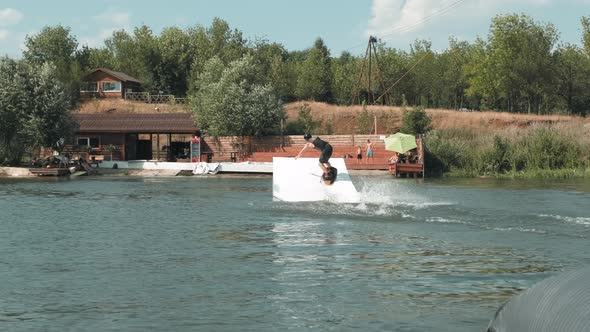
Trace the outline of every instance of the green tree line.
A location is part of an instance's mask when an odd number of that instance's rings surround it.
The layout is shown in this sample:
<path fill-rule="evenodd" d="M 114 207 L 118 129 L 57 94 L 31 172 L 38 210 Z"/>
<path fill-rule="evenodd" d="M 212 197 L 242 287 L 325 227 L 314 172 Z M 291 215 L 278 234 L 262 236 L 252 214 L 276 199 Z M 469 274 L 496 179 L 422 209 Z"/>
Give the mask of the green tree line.
<path fill-rule="evenodd" d="M 364 64 L 364 56 L 343 52 L 337 56 L 332 55 L 320 37 L 308 49 L 289 51 L 279 43 L 261 39 L 248 40 L 239 29 L 232 29 L 226 21 L 217 18 L 208 26 L 197 25 L 189 28 L 168 27 L 156 34 L 146 25 L 136 27 L 132 32 L 116 31 L 99 47 L 82 46 L 67 26 L 49 26 L 25 38 L 22 59 L 2 58 L 3 73 L 18 72 L 17 76 L 5 76 L 0 91 L 1 102 L 0 123 L 9 124 L 0 142 L 3 158 L 13 159 L 12 146 L 26 143 L 28 147 L 50 144 L 57 136 L 65 137 L 70 133 L 52 131 L 51 137 L 45 137 L 40 124 L 33 121 L 45 121 L 50 127 L 63 122 L 68 112 L 77 101 L 80 82 L 91 69 L 102 67 L 124 72 L 141 80 L 145 90 L 189 97 L 196 119 L 210 131 L 217 134 L 258 135 L 275 132 L 283 115 L 277 102 L 309 100 L 345 105 L 352 104 L 354 91 L 380 96 L 388 92 L 388 104 L 453 109 L 490 110 L 526 113 L 587 115 L 590 110 L 590 17 L 580 17 L 581 46 L 560 42 L 558 30 L 550 23 L 539 22 L 526 15 L 512 14 L 498 16 L 492 19 L 487 37 L 470 42 L 450 38 L 448 47 L 441 51 L 433 50 L 429 41 L 417 40 L 406 50 L 389 47 L 384 42 L 378 42 L 379 67 L 383 85 L 372 84 L 372 91 L 363 91 L 364 82 L 358 82 L 359 78 L 377 80 L 377 71 L 360 77 L 359 73 Z M 232 110 L 231 125 L 222 123 L 229 118 L 214 110 Z M 44 98 L 31 99 L 25 107 L 23 97 L 39 94 Z M 18 79 L 35 83 L 19 83 Z"/>
<path fill-rule="evenodd" d="M 590 110 L 590 17 L 582 17 L 580 23 L 582 32 L 580 46 L 559 41 L 559 33 L 551 23 L 538 22 L 526 15 L 499 15 L 492 20 L 487 38 L 478 38 L 473 43 L 450 38 L 448 48 L 442 51 L 433 50 L 429 41 L 417 40 L 406 50 L 391 48 L 381 41 L 377 45 L 380 72 L 386 91 L 376 83 L 370 92 L 377 96 L 388 93 L 387 102 L 392 105 L 402 105 L 404 97 L 409 105 L 436 108 L 487 110 L 544 114 L 560 113 L 586 115 Z M 334 57 L 320 37 L 306 50 L 288 51 L 279 43 L 260 39 L 247 40 L 241 31 L 232 28 L 223 19 L 215 18 L 209 27 L 199 25 L 184 29 L 170 26 L 157 35 L 146 25 L 135 28 L 133 32 L 117 31 L 104 41 L 104 46 L 95 48 L 79 45 L 69 28 L 61 26 L 44 27 L 39 33 L 26 37 L 23 60 L 35 64 L 50 62 L 57 68 L 57 77 L 76 95 L 77 85 L 85 73 L 94 68 L 103 67 L 123 72 L 141 79 L 147 91 L 186 96 L 197 92 L 206 74 L 207 64 L 214 56 L 225 66 L 248 55 L 260 85 L 268 85 L 282 101 L 311 100 L 346 105 L 352 103 L 354 90 L 365 85 L 357 80 L 365 56 L 344 52 Z M 377 83 L 377 71 L 369 74 Z"/>

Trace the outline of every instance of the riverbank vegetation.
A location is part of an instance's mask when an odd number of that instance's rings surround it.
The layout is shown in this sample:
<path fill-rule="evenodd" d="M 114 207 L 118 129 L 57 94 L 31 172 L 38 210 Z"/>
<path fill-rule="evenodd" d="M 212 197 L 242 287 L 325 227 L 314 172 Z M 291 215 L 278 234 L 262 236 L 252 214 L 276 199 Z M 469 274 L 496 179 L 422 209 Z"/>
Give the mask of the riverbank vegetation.
<path fill-rule="evenodd" d="M 55 68 L 52 64 L 32 65 L 25 62 L 4 58 L 0 58 L 0 165 L 15 165 L 19 163 L 27 152 L 31 152 L 42 147 L 55 147 L 56 142 L 61 138 L 66 138 L 72 133 L 73 123 L 70 118 L 71 95 L 55 76 Z"/>
<path fill-rule="evenodd" d="M 469 42 L 450 37 L 448 49 L 433 51 L 430 42 L 418 39 L 406 50 L 391 48 L 381 41 L 377 45 L 383 85 L 390 94 L 387 105 L 351 105 L 364 57 L 346 52 L 331 54 L 328 47 L 320 37 L 306 49 L 289 51 L 279 43 L 262 39 L 248 39 L 222 19 L 215 18 L 210 26 L 197 25 L 189 28 L 165 27 L 159 35 L 144 25 L 129 31 L 114 31 L 99 48 L 80 45 L 67 26 L 48 26 L 24 39 L 25 49 L 21 60 L 3 59 L 0 86 L 0 163 L 17 163 L 24 153 L 42 146 L 52 146 L 57 139 L 71 134 L 68 109 L 87 112 L 121 109 L 131 112 L 154 112 L 154 106 L 120 101 L 119 107 L 104 106 L 114 101 L 92 101 L 76 104 L 81 80 L 89 70 L 102 67 L 124 72 L 141 80 L 145 90 L 189 98 L 188 106 L 168 105 L 157 112 L 193 112 L 199 127 L 209 135 L 236 135 L 297 134 L 307 131 L 329 134 L 366 133 L 391 133 L 401 130 L 416 131 L 404 123 L 404 116 L 419 115 L 414 121 L 430 121 L 431 129 L 425 137 L 431 173 L 476 176 L 523 176 L 527 174 L 560 176 L 587 175 L 589 164 L 588 122 L 585 117 L 590 111 L 590 17 L 580 17 L 580 46 L 559 41 L 559 33 L 551 23 L 537 21 L 526 15 L 509 14 L 497 16 L 491 22 L 488 36 Z M 360 92 L 379 96 L 386 92 L 376 83 L 371 91 Z M 425 109 L 424 113 L 403 113 L 411 109 Z"/>
<path fill-rule="evenodd" d="M 399 131 L 415 134 L 424 134 L 427 174 L 432 176 L 476 177 L 481 176 L 519 178 L 557 178 L 590 177 L 590 138 L 587 133 L 590 129 L 590 119 L 577 116 L 516 114 L 504 112 L 464 112 L 451 110 L 374 106 L 338 106 L 311 102 L 287 104 L 286 110 L 290 117 L 296 117 L 297 112 L 305 114 L 300 124 L 312 123 L 316 133 L 324 134 L 343 134 L 354 132 L 361 134 L 375 133 L 373 125 L 366 126 L 366 118 L 377 120 L 377 134 L 387 135 Z M 335 113 L 340 114 L 336 120 L 332 118 Z M 334 127 L 327 127 L 325 123 L 333 123 Z"/>
<path fill-rule="evenodd" d="M 426 160 L 430 174 L 436 176 L 443 175 L 465 177 L 483 176 L 529 178 L 555 178 L 590 177 L 590 141 L 587 136 L 588 128 L 582 125 L 567 124 L 569 125 L 536 125 L 526 128 L 513 127 L 494 132 L 481 132 L 471 129 L 461 128 L 434 130 L 425 135 L 425 143 L 427 151 Z"/>

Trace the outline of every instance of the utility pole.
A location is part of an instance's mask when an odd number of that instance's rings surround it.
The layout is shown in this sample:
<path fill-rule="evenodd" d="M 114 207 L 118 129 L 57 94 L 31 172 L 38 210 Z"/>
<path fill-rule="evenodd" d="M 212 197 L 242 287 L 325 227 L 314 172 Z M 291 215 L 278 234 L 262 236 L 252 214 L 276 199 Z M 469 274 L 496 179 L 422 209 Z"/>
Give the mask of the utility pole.
<path fill-rule="evenodd" d="M 353 92 L 352 104 L 361 104 L 364 100 L 367 105 L 381 104 L 386 105 L 389 101 L 388 95 L 384 94 L 381 98 L 376 99 L 375 89 L 379 89 L 377 95 L 387 92 L 386 91 L 379 66 L 379 62 L 376 45 L 377 41 L 376 37 L 370 35 L 365 55 L 365 57 L 361 66 L 356 84 L 355 85 Z M 374 79 L 378 80 L 377 85 L 373 83 Z M 368 66 L 367 70 L 364 69 Z"/>
<path fill-rule="evenodd" d="M 375 135 L 377 135 L 377 118 L 375 114 L 374 116 L 374 121 Z"/>

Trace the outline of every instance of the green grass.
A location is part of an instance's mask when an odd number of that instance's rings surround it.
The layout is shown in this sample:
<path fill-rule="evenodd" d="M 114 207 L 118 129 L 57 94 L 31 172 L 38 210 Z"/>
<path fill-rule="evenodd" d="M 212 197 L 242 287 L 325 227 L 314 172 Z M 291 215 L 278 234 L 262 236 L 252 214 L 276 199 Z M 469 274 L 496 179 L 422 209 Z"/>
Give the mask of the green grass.
<path fill-rule="evenodd" d="M 501 178 L 553 178 L 557 179 L 576 178 L 590 178 L 590 143 L 586 140 L 585 127 L 566 127 L 537 126 L 523 129 L 510 128 L 488 133 L 478 133 L 468 129 L 450 129 L 433 131 L 425 137 L 427 173 L 433 176 L 470 177 L 487 176 Z"/>

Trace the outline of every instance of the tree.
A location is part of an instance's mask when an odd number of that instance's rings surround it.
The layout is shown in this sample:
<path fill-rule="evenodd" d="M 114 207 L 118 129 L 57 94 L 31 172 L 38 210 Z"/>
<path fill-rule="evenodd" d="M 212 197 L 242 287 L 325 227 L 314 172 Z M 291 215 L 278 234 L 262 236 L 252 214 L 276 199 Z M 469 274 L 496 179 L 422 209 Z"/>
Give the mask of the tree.
<path fill-rule="evenodd" d="M 157 40 L 149 27 L 144 25 L 135 28 L 132 36 L 124 30 L 115 31 L 105 42 L 105 46 L 113 60 L 114 70 L 124 72 L 141 80 L 145 90 L 156 90 L 160 88 L 160 82 L 156 70 L 161 63 Z"/>
<path fill-rule="evenodd" d="M 541 25 L 525 15 L 506 15 L 495 17 L 492 21 L 491 29 L 485 53 L 485 57 L 472 78 L 473 88 L 470 93 L 478 93 L 493 101 L 493 107 L 506 109 L 510 111 L 526 111 L 530 113 L 534 110 L 541 113 L 543 107 L 548 108 L 546 95 L 551 92 L 553 81 L 552 72 L 554 65 L 552 50 L 557 40 L 557 33 L 554 26 L 550 24 Z"/>
<path fill-rule="evenodd" d="M 357 123 L 356 130 L 357 134 L 370 134 L 373 127 L 373 119 L 374 115 L 370 113 L 369 112 L 365 103 L 364 101 L 362 104 L 362 110 L 360 114 L 356 117 Z"/>
<path fill-rule="evenodd" d="M 296 92 L 299 98 L 304 99 L 309 99 L 317 101 L 329 102 L 332 98 L 331 83 L 331 60 L 329 52 L 322 39 L 318 38 L 315 42 L 313 47 L 309 51 L 305 60 L 301 65 L 297 81 L 297 88 Z"/>
<path fill-rule="evenodd" d="M 555 72 L 557 87 L 556 91 L 558 96 L 562 98 L 568 113 L 574 113 L 582 115 L 586 114 L 590 100 L 590 96 L 586 93 L 590 87 L 590 82 L 587 78 L 590 74 L 590 59 L 583 52 L 580 48 L 574 45 L 566 45 L 561 47 L 555 52 L 556 62 L 556 68 Z"/>
<path fill-rule="evenodd" d="M 583 34 L 582 39 L 583 45 L 587 55 L 590 56 L 590 17 L 582 17 L 581 21 Z"/>
<path fill-rule="evenodd" d="M 30 77 L 31 84 L 29 94 L 33 99 L 26 117 L 24 132 L 28 144 L 33 147 L 52 147 L 59 138 L 70 138 L 73 132 L 74 124 L 71 118 L 69 110 L 69 106 L 71 102 L 70 97 L 62 84 L 55 79 L 55 68 L 48 64 L 44 64 L 41 68 L 31 68 Z"/>
<path fill-rule="evenodd" d="M 26 61 L 35 66 L 41 66 L 46 63 L 51 63 L 55 68 L 54 72 L 61 83 L 65 85 L 73 99 L 77 97 L 80 78 L 82 74 L 82 70 L 77 61 L 78 55 L 78 43 L 75 37 L 71 35 L 70 28 L 59 25 L 55 26 L 46 26 L 38 33 L 25 38 L 25 49 L 22 55 Z"/>
<path fill-rule="evenodd" d="M 71 102 L 71 96 L 68 91 L 60 81 L 56 79 L 56 66 L 46 63 L 40 66 L 35 66 L 23 61 L 16 61 L 5 58 L 0 60 L 0 163 L 7 162 L 13 164 L 18 163 L 27 148 L 32 149 L 40 147 L 52 147 L 59 138 L 68 138 L 72 133 L 73 125 L 68 108 Z"/>
<path fill-rule="evenodd" d="M 343 105 L 348 105 L 351 103 L 353 95 L 353 91 L 355 83 L 357 67 L 356 65 L 357 59 L 347 52 L 343 52 L 340 57 L 332 62 L 332 83 L 331 83 L 334 101 L 338 104 Z"/>
<path fill-rule="evenodd" d="M 321 126 L 321 121 L 317 120 L 317 121 L 313 118 L 312 111 L 308 104 L 305 104 L 299 107 L 298 120 L 296 121 L 300 123 L 300 127 L 304 131 L 301 133 L 315 133 L 317 129 Z"/>
<path fill-rule="evenodd" d="M 437 65 L 434 53 L 431 49 L 431 42 L 423 40 L 416 40 L 411 48 L 410 57 L 410 62 L 413 64 L 420 63 L 411 71 L 414 78 L 416 93 L 413 100 L 409 99 L 412 104 L 427 107 L 433 102 L 435 95 L 435 85 L 440 75 L 438 71 L 442 68 Z"/>
<path fill-rule="evenodd" d="M 466 102 L 464 97 L 465 91 L 469 86 L 469 84 L 466 73 L 466 67 L 470 61 L 470 53 L 471 45 L 465 41 L 459 41 L 454 38 L 449 38 L 449 48 L 438 57 L 438 64 L 442 72 L 438 86 L 440 90 L 440 96 L 438 102 L 434 102 L 440 107 L 459 109 L 464 108 Z"/>
<path fill-rule="evenodd" d="M 25 45 L 26 49 L 23 53 L 24 59 L 28 62 L 35 65 L 41 65 L 47 62 L 53 63 L 56 67 L 58 72 L 65 73 L 68 71 L 74 59 L 78 45 L 77 41 L 74 37 L 70 35 L 70 28 L 58 25 L 54 27 L 46 26 L 37 34 L 30 36 L 26 36 L 25 41 Z"/>
<path fill-rule="evenodd" d="M 403 112 L 402 125 L 401 132 L 414 135 L 423 134 L 427 133 L 431 128 L 431 119 L 421 106 L 412 110 Z"/>
<path fill-rule="evenodd" d="M 190 95 L 191 104 L 198 126 L 212 136 L 231 135 L 240 136 L 261 135 L 276 132 L 283 115 L 283 111 L 278 99 L 274 93 L 274 88 L 269 84 L 263 85 L 255 83 L 257 79 L 255 67 L 251 56 L 246 56 L 239 60 L 231 62 L 226 66 L 219 57 L 214 57 L 207 62 L 199 81 L 194 83 L 197 87 L 194 93 Z"/>
<path fill-rule="evenodd" d="M 157 40 L 157 51 L 159 54 L 158 61 L 153 71 L 156 78 L 156 84 L 157 89 L 178 96 L 185 96 L 188 89 L 189 72 L 192 62 L 191 45 L 189 35 L 179 28 L 173 27 L 171 28 L 165 28 Z"/>
<path fill-rule="evenodd" d="M 382 71 L 385 85 L 388 92 L 392 97 L 393 104 L 397 104 L 398 105 L 402 103 L 402 96 L 409 96 L 409 100 L 415 100 L 414 96 L 416 95 L 415 79 L 412 72 L 409 72 L 404 78 L 403 75 L 406 74 L 412 65 L 410 57 L 406 52 L 390 48 L 380 47 L 378 51 L 380 55 L 380 67 Z"/>
<path fill-rule="evenodd" d="M 275 93 L 283 100 L 294 100 L 294 83 L 293 74 L 288 65 L 287 61 L 288 53 L 283 46 L 277 43 L 270 43 L 265 40 L 261 40 L 256 42 L 250 53 L 252 54 L 261 84 L 270 83 L 276 89 Z"/>
<path fill-rule="evenodd" d="M 213 57 L 216 56 L 226 65 L 233 61 L 241 59 L 243 55 L 247 53 L 248 49 L 241 32 L 237 29 L 231 30 L 227 22 L 219 18 L 214 18 L 210 27 L 197 26 L 188 30 L 191 43 L 191 53 L 192 57 L 191 68 L 189 76 L 189 89 L 192 94 L 197 87 L 190 84 L 198 82 L 207 62 Z"/>

